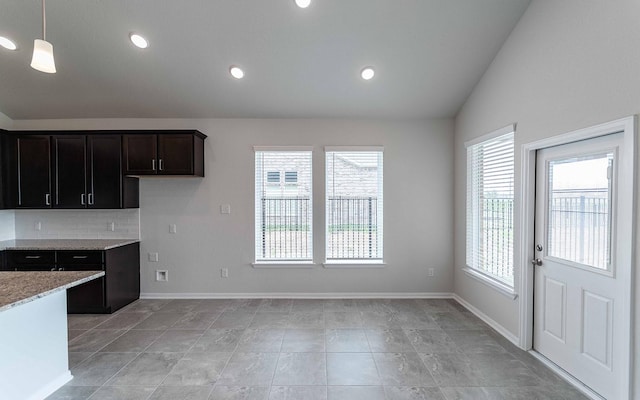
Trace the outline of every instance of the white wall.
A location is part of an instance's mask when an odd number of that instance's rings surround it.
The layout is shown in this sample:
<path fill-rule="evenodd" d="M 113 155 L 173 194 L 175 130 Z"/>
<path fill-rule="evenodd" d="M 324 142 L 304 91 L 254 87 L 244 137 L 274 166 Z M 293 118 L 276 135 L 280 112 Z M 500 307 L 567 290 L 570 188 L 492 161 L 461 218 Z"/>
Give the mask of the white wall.
<path fill-rule="evenodd" d="M 141 192 L 142 292 L 166 294 L 223 293 L 450 293 L 453 287 L 452 203 L 453 197 L 453 126 L 452 121 L 393 121 L 220 119 L 216 120 L 78 120 L 14 121 L 14 129 L 152 129 L 195 128 L 206 134 L 206 178 L 141 178 Z M 253 145 L 314 145 L 314 225 L 320 234 L 323 226 L 324 162 L 323 145 L 384 145 L 385 235 L 385 268 L 369 269 L 326 269 L 321 266 L 324 245 L 322 235 L 317 234 L 314 241 L 316 266 L 312 269 L 256 269 L 251 266 L 254 255 L 254 192 Z M 155 269 L 169 269 L 169 282 L 155 282 Z M 148 263 L 147 252 L 159 252 L 160 263 Z M 221 204 L 231 204 L 231 215 L 219 214 Z M 220 278 L 220 267 L 229 268 L 229 279 Z M 177 225 L 177 234 L 169 234 L 169 223 Z M 428 268 L 435 268 L 435 277 L 428 277 Z"/>
<path fill-rule="evenodd" d="M 465 141 L 514 122 L 518 123 L 516 135 L 516 194 L 520 185 L 520 145 L 540 139 L 638 113 L 640 108 L 640 2 L 636 0 L 603 1 L 597 0 L 534 0 L 456 118 L 455 149 L 455 292 L 515 335 L 519 335 L 518 328 L 518 300 L 512 301 L 467 276 L 461 270 L 465 263 Z M 640 381 L 640 368 L 636 368 L 636 382 Z M 637 321 L 640 321 L 640 301 L 637 307 Z M 640 346 L 640 340 L 636 334 L 636 345 Z"/>

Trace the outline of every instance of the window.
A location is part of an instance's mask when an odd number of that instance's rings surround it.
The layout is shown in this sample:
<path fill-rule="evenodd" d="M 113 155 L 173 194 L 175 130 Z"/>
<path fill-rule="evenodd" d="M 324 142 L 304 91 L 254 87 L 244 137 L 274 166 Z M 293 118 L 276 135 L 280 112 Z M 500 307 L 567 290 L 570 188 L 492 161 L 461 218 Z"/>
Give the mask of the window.
<path fill-rule="evenodd" d="M 276 171 L 268 171 L 267 174 L 267 181 L 268 183 L 272 183 L 279 184 L 280 182 L 280 172 Z"/>
<path fill-rule="evenodd" d="M 490 138 L 467 146 L 467 219 L 466 262 L 468 267 L 481 272 L 509 286 L 513 286 L 513 211 L 514 189 L 514 130 L 512 126 L 494 132 Z"/>
<path fill-rule="evenodd" d="M 339 148 L 326 148 L 326 258 L 327 262 L 381 262 L 383 258 L 383 152 L 381 148 L 356 150 L 339 150 Z"/>
<path fill-rule="evenodd" d="M 275 150 L 255 148 L 255 259 L 257 263 L 264 262 L 295 261 L 309 262 L 313 259 L 312 246 L 312 152 L 305 150 Z M 296 185 L 282 183 L 280 171 L 285 171 L 285 181 L 289 183 L 294 176 Z"/>
<path fill-rule="evenodd" d="M 297 171 L 288 171 L 286 172 L 285 173 L 285 183 L 292 184 L 293 184 L 297 183 L 298 179 L 298 175 Z"/>

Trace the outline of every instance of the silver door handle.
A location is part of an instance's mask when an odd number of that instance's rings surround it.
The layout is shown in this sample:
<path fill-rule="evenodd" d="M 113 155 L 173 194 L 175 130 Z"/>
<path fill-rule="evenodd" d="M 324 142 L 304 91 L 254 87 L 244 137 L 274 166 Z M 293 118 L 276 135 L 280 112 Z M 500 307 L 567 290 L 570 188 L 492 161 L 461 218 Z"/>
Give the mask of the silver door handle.
<path fill-rule="evenodd" d="M 155 171 L 156 169 L 156 160 L 154 159 L 152 159 L 152 170 Z"/>
<path fill-rule="evenodd" d="M 93 193 L 89 193 L 88 196 L 88 203 L 89 205 L 93 205 L 94 203 L 94 198 Z"/>
<path fill-rule="evenodd" d="M 162 171 L 163 169 L 163 160 L 161 159 L 159 159 L 159 170 Z"/>
<path fill-rule="evenodd" d="M 81 194 L 81 205 L 85 205 L 85 194 Z"/>
<path fill-rule="evenodd" d="M 45 204 L 47 205 L 51 205 L 51 196 L 48 192 L 46 195 L 45 193 Z"/>
<path fill-rule="evenodd" d="M 532 258 L 531 263 L 536 266 L 540 266 L 543 265 L 543 261 L 539 258 L 535 258 L 537 259 L 533 259 Z"/>

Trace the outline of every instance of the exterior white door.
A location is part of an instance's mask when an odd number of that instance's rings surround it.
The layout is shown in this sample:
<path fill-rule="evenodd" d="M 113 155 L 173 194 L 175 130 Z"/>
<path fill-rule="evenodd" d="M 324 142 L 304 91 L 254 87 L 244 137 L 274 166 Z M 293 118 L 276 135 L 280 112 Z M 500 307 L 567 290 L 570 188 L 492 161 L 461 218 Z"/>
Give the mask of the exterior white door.
<path fill-rule="evenodd" d="M 617 133 L 596 138 L 544 149 L 537 151 L 536 178 L 535 256 L 534 322 L 534 349 L 603 397 L 610 400 L 629 398 L 628 387 L 630 337 L 628 321 L 630 264 L 618 262 L 619 249 L 617 229 L 622 219 L 632 217 L 621 213 L 618 179 L 622 158 L 623 133 Z"/>

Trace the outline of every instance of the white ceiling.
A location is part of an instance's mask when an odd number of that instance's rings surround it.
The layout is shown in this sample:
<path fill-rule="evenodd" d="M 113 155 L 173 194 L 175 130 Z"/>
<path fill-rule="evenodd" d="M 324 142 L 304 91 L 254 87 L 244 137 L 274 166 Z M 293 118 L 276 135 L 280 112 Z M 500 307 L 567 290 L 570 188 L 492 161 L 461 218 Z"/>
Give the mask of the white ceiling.
<path fill-rule="evenodd" d="M 58 73 L 51 76 L 29 68 L 34 39 L 41 38 L 41 5 L 39 0 L 0 0 L 0 35 L 12 38 L 20 49 L 12 53 L 0 47 L 0 111 L 14 119 L 135 117 L 142 118 L 325 118 L 437 118 L 454 116 L 486 69 L 528 5 L 529 0 L 315 0 L 308 9 L 298 9 L 291 0 L 51 0 L 47 4 L 47 40 L 53 43 Z M 147 50 L 139 50 L 129 42 L 128 35 L 133 31 L 143 34 L 151 43 Z M 227 70 L 232 63 L 241 66 L 247 75 L 242 81 L 231 78 Z M 365 82 L 359 76 L 360 68 L 372 64 L 376 70 L 375 79 Z"/>

